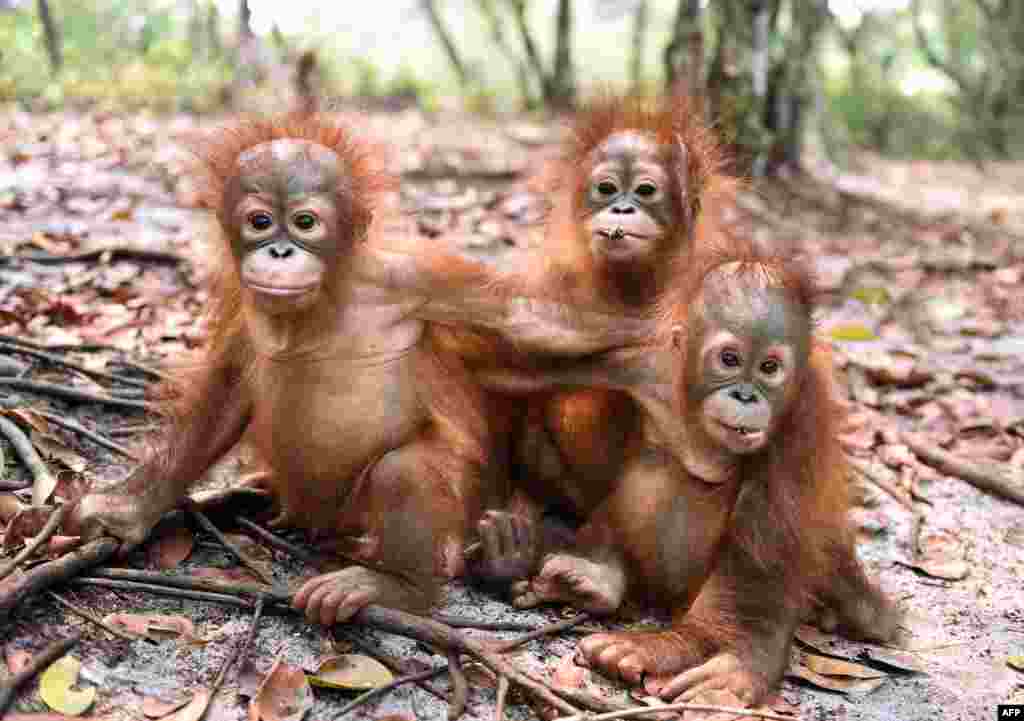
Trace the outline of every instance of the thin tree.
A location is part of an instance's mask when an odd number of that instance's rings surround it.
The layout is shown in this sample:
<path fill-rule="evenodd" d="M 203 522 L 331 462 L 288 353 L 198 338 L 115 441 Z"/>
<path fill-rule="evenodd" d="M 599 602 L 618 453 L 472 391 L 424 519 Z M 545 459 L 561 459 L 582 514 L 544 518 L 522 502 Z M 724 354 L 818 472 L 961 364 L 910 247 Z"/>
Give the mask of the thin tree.
<path fill-rule="evenodd" d="M 45 46 L 49 57 L 52 75 L 57 75 L 62 68 L 63 60 L 60 35 L 49 4 L 48 0 L 37 0 L 37 7 L 40 21 L 43 26 Z"/>
<path fill-rule="evenodd" d="M 437 37 L 455 73 L 461 88 L 465 91 L 469 86 L 472 78 L 469 69 L 463 60 L 434 0 L 421 0 L 421 6 L 426 15 L 434 33 Z"/>

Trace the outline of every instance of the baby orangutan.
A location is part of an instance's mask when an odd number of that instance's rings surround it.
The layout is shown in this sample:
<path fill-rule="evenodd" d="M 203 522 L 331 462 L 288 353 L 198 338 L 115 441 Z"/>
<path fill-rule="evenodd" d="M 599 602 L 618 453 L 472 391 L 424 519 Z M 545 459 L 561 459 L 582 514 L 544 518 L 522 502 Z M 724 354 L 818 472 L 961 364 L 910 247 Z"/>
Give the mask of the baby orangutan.
<path fill-rule="evenodd" d="M 300 114 L 275 119 L 233 123 L 216 134 L 199 152 L 207 205 L 217 210 L 220 278 L 213 291 L 212 334 L 200 367 L 178 375 L 170 388 L 169 423 L 161 445 L 118 486 L 86 495 L 73 511 L 70 525 L 86 536 L 111 535 L 124 540 L 126 549 L 142 541 L 159 518 L 182 501 L 189 487 L 245 434 L 270 472 L 266 482 L 281 508 L 276 524 L 294 524 L 315 532 L 370 538 L 360 557 L 373 560 L 373 567 L 353 566 L 308 580 L 293 599 L 309 618 L 326 624 L 344 620 L 368 603 L 423 610 L 432 600 L 437 576 L 458 573 L 465 536 L 495 489 L 494 470 L 488 464 L 490 438 L 479 392 L 456 359 L 439 351 L 425 332 L 424 319 L 473 322 L 504 333 L 513 342 L 570 354 L 590 352 L 629 332 L 624 324 L 583 323 L 584 315 L 495 292 L 487 267 L 437 252 L 387 248 L 371 226 L 373 207 L 388 179 L 375 169 L 373 149 L 355 141 L 344 127 L 320 115 Z"/>
<path fill-rule="evenodd" d="M 844 627 L 862 636 L 886 640 L 895 632 L 899 614 L 865 575 L 856 558 L 846 516 L 848 507 L 844 458 L 835 433 L 841 415 L 831 392 L 830 363 L 825 349 L 813 346 L 810 317 L 812 296 L 809 276 L 796 261 L 732 249 L 712 255 L 666 301 L 666 348 L 613 351 L 602 359 L 542 377 L 495 373 L 484 382 L 506 390 L 533 391 L 541 384 L 590 385 L 626 391 L 642 406 L 642 443 L 628 450 L 625 463 L 604 501 L 584 521 L 571 548 L 537 549 L 528 547 L 537 535 L 522 518 L 481 525 L 486 554 L 533 558 L 545 551 L 537 577 L 512 587 L 519 605 L 565 600 L 597 612 L 613 612 L 628 590 L 664 603 L 673 612 L 670 630 L 595 634 L 581 641 L 581 653 L 595 667 L 671 699 L 712 702 L 726 697 L 757 704 L 783 676 L 796 623 L 815 602 L 824 603 Z"/>

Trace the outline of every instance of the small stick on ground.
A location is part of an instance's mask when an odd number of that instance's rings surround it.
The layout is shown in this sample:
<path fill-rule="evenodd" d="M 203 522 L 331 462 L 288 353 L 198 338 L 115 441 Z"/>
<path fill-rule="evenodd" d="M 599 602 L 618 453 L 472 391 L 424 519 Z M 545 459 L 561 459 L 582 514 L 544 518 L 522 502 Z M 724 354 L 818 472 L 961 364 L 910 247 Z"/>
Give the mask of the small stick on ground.
<path fill-rule="evenodd" d="M 447 670 L 447 665 L 437 668 L 397 678 L 385 685 L 369 690 L 346 704 L 341 709 L 333 718 L 340 719 L 354 709 L 400 686 L 410 683 L 420 684 L 441 674 Z"/>
<path fill-rule="evenodd" d="M 572 628 L 582 623 L 590 618 L 588 613 L 584 612 L 576 615 L 570 618 L 549 624 L 534 630 L 518 638 L 503 642 L 497 645 L 496 650 L 502 653 L 506 652 L 524 644 L 544 636 L 553 635 Z"/>
<path fill-rule="evenodd" d="M 237 524 L 256 535 L 268 545 L 289 554 L 306 564 L 316 566 L 319 560 L 316 554 L 300 547 L 275 534 L 252 521 L 240 516 L 235 518 Z"/>
<path fill-rule="evenodd" d="M 36 252 L 25 252 L 16 254 L 16 258 L 20 260 L 49 265 L 93 261 L 109 258 L 111 261 L 117 259 L 123 260 L 142 261 L 165 264 L 178 265 L 185 260 L 180 256 L 170 252 L 123 246 L 108 246 L 64 255 Z"/>
<path fill-rule="evenodd" d="M 83 436 L 97 445 L 117 453 L 132 460 L 138 460 L 137 455 L 119 444 L 94 431 L 88 429 L 74 421 L 46 411 L 34 409 L 32 412 L 52 423 Z"/>
<path fill-rule="evenodd" d="M 732 714 L 738 716 L 772 719 L 779 721 L 793 721 L 793 717 L 774 713 L 741 708 L 716 705 L 688 703 L 675 703 L 666 705 L 634 707 L 617 711 L 595 715 L 591 714 L 578 714 L 570 716 L 558 717 L 554 721 L 608 721 L 615 719 L 669 711 L 702 711 Z"/>
<path fill-rule="evenodd" d="M 901 439 L 917 456 L 942 473 L 960 478 L 978 488 L 1024 506 L 1024 484 L 1019 473 L 1015 473 L 1011 467 L 1004 464 L 981 464 L 963 459 L 911 433 L 901 433 Z"/>
<path fill-rule="evenodd" d="M 269 591 L 268 587 L 256 584 L 236 583 L 226 581 L 173 575 L 160 572 L 108 567 L 94 569 L 88 577 L 125 581 L 190 590 L 259 598 Z"/>
<path fill-rule="evenodd" d="M 861 477 L 887 493 L 908 510 L 914 512 L 913 501 L 908 494 L 880 472 L 873 463 L 864 459 L 852 456 L 847 456 L 847 462 Z"/>
<path fill-rule="evenodd" d="M 498 679 L 495 710 L 495 721 L 504 721 L 505 713 L 505 708 L 507 701 L 507 697 L 510 685 L 507 677 L 501 675 Z"/>
<path fill-rule="evenodd" d="M 100 618 L 91 612 L 72 603 L 56 593 L 48 590 L 47 594 L 63 606 L 76 615 L 100 627 L 114 636 L 128 641 L 145 640 L 155 644 L 157 641 L 140 636 L 133 635 L 120 630 L 105 622 Z"/>
<path fill-rule="evenodd" d="M 33 678 L 42 670 L 67 653 L 82 637 L 79 633 L 65 639 L 54 642 L 48 646 L 41 652 L 35 655 L 24 669 L 0 681 L 0 717 L 2 717 L 9 706 L 17 689 Z"/>
<path fill-rule="evenodd" d="M 63 520 L 66 513 L 66 506 L 58 505 L 52 511 L 46 523 L 38 534 L 32 538 L 20 552 L 8 563 L 0 568 L 0 581 L 12 573 L 19 565 L 52 537 Z"/>
<path fill-rule="evenodd" d="M 454 721 L 463 715 L 466 709 L 469 691 L 468 682 L 460 661 L 458 652 L 450 650 L 446 653 L 448 664 L 448 670 L 452 683 L 452 694 L 447 716 L 450 721 Z"/>
<path fill-rule="evenodd" d="M 34 488 L 54 488 L 57 482 L 27 436 L 16 423 L 0 415 L 0 431 L 11 443 L 18 455 L 29 470 L 34 480 Z M 33 503 L 38 505 L 44 503 L 46 499 L 40 499 L 34 490 L 33 495 Z M 10 379 L 0 379 L 1 382 Z"/>
<path fill-rule="evenodd" d="M 344 633 L 345 639 L 351 643 L 361 652 L 380 662 L 395 674 L 403 677 L 409 675 L 406 669 L 401 666 L 391 657 L 382 653 L 354 633 Z M 425 681 L 415 681 L 416 685 L 445 703 L 450 703 L 449 697 Z M 447 667 L 441 667 L 439 671 L 443 670 Z"/>
<path fill-rule="evenodd" d="M 269 573 L 234 544 L 227 539 L 205 514 L 193 508 L 189 511 L 203 529 L 215 537 L 220 544 L 244 566 L 258 577 L 262 581 L 270 586 L 274 586 L 274 579 Z"/>
<path fill-rule="evenodd" d="M 69 369 L 94 379 L 114 383 L 119 383 L 139 388 L 145 388 L 148 384 L 144 381 L 92 369 L 57 355 L 36 348 L 26 343 L 0 341 L 0 353 L 16 353 L 42 360 L 49 364 Z"/>
<path fill-rule="evenodd" d="M 431 618 L 454 628 L 465 628 L 488 631 L 531 631 L 536 628 L 533 624 L 518 622 L 493 622 L 479 621 L 474 619 L 443 614 L 432 614 Z"/>
<path fill-rule="evenodd" d="M 84 576 L 68 579 L 71 584 L 78 586 L 94 586 L 133 591 L 141 591 L 170 597 L 219 603 L 249 609 L 253 608 L 256 603 L 234 595 L 182 589 L 169 586 Z"/>
<path fill-rule="evenodd" d="M 235 652 L 225 660 L 211 689 L 210 697 L 211 701 L 222 685 L 231 666 L 236 664 L 241 665 L 255 639 L 264 610 L 265 599 L 261 597 L 257 601 L 254 611 L 253 619 L 248 632 L 245 638 Z M 203 714 L 198 718 L 202 719 Z"/>
<path fill-rule="evenodd" d="M 116 438 L 146 433 L 150 433 L 160 431 L 163 427 L 159 424 L 142 424 L 140 425 L 126 426 L 112 429 L 108 432 L 110 436 Z"/>
<path fill-rule="evenodd" d="M 141 410 L 153 410 L 154 406 L 150 402 L 93 393 L 61 385 L 39 381 L 10 378 L 0 378 L 0 387 L 7 387 L 53 397 L 69 401 L 87 403 L 102 403 L 110 406 Z"/>

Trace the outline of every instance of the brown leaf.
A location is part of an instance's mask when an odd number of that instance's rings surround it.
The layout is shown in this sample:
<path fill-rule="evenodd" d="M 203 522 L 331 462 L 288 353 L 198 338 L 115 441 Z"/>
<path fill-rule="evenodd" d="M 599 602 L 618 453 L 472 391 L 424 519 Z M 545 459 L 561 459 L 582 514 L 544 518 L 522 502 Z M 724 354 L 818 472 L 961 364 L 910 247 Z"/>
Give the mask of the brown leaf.
<path fill-rule="evenodd" d="M 924 667 L 914 655 L 906 652 L 893 649 L 877 647 L 868 647 L 858 655 L 875 663 L 883 665 L 896 671 L 908 673 L 925 673 Z"/>
<path fill-rule="evenodd" d="M 885 678 L 862 679 L 843 677 L 830 677 L 819 674 L 803 665 L 792 665 L 786 672 L 787 677 L 803 681 L 821 689 L 833 691 L 844 694 L 861 695 L 869 694 L 885 683 Z"/>
<path fill-rule="evenodd" d="M 178 637 L 187 642 L 196 642 L 200 640 L 196 635 L 194 624 L 189 619 L 179 616 L 150 614 L 113 613 L 103 618 L 105 622 L 114 626 L 123 628 L 126 632 L 159 640 L 163 638 Z"/>
<path fill-rule="evenodd" d="M 11 519 L 5 534 L 3 542 L 3 550 L 8 553 L 24 545 L 27 540 L 39 534 L 53 512 L 53 508 L 48 506 L 25 506 Z"/>
<path fill-rule="evenodd" d="M 174 568 L 190 556 L 194 547 L 195 542 L 194 535 L 191 529 L 185 526 L 177 526 L 164 533 L 147 547 L 147 558 L 150 565 L 158 569 L 164 570 Z"/>
<path fill-rule="evenodd" d="M 195 692 L 192 699 L 183 707 L 169 715 L 163 717 L 163 721 L 198 721 L 202 718 L 208 707 L 212 699 L 212 695 L 209 689 L 201 688 Z"/>
<path fill-rule="evenodd" d="M 308 680 L 314 686 L 339 689 L 366 690 L 383 686 L 394 680 L 394 674 L 379 661 L 361 654 L 346 654 L 330 657 L 320 662 L 314 675 L 309 675 Z"/>
<path fill-rule="evenodd" d="M 801 663 L 814 672 L 827 676 L 840 676 L 864 679 L 883 678 L 887 676 L 885 672 L 874 669 L 852 662 L 835 658 L 804 653 L 801 658 Z"/>
<path fill-rule="evenodd" d="M 148 696 L 143 699 L 141 706 L 141 710 L 144 715 L 149 718 L 161 718 L 176 711 L 184 706 L 189 700 L 186 696 L 174 701 L 166 701 L 156 697 Z"/>
<path fill-rule="evenodd" d="M 310 685 L 302 669 L 285 663 L 280 656 L 275 662 L 269 673 L 264 679 L 257 694 L 250 702 L 250 718 L 256 721 L 300 721 L 312 706 L 314 701 Z"/>

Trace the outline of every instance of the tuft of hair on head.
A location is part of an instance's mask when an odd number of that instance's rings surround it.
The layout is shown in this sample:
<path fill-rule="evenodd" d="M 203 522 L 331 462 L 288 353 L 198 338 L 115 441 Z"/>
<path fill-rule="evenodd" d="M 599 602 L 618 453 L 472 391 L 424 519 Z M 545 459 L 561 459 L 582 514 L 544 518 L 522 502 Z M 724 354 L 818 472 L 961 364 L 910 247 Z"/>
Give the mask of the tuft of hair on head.
<path fill-rule="evenodd" d="M 681 93 L 665 96 L 622 95 L 605 89 L 590 97 L 574 114 L 563 151 L 563 162 L 568 164 L 560 178 L 552 178 L 560 186 L 566 175 L 580 177 L 591 154 L 611 135 L 625 131 L 634 131 L 648 135 L 663 149 L 685 147 L 686 155 L 685 177 L 687 197 L 691 217 L 697 218 L 703 201 L 711 194 L 734 191 L 729 159 L 716 134 L 704 117 L 700 99 Z"/>
<path fill-rule="evenodd" d="M 795 244 L 783 243 L 771 249 L 748 238 L 720 233 L 714 240 L 697 249 L 689 259 L 689 266 L 677 275 L 678 280 L 663 295 L 659 301 L 656 336 L 663 342 L 674 342 L 681 332 L 685 334 L 694 320 L 696 306 L 711 279 L 718 273 L 728 273 L 729 286 L 738 290 L 749 289 L 780 288 L 791 299 L 806 308 L 809 320 L 821 294 L 808 256 L 797 249 Z"/>
<path fill-rule="evenodd" d="M 248 150 L 263 143 L 282 139 L 305 140 L 322 146 L 336 153 L 345 165 L 341 172 L 346 184 L 338 189 L 340 207 L 349 209 L 349 217 L 342 219 L 356 228 L 367 228 L 375 210 L 374 202 L 383 192 L 396 187 L 396 181 L 386 172 L 383 160 L 385 152 L 382 146 L 364 139 L 357 139 L 347 124 L 331 114 L 300 108 L 289 112 L 272 116 L 242 116 L 212 131 L 195 136 L 187 143 L 193 160 L 190 171 L 196 177 L 201 205 L 220 213 L 227 183 L 238 174 L 238 159 Z"/>

